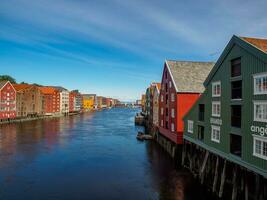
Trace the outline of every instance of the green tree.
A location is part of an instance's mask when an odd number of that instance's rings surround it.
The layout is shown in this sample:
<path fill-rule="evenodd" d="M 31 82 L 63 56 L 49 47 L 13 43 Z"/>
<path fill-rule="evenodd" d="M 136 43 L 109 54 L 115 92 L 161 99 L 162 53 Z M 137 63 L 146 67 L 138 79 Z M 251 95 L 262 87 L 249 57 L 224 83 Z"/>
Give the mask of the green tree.
<path fill-rule="evenodd" d="M 16 80 L 12 77 L 8 75 L 0 75 L 0 81 L 10 81 L 12 83 L 16 83 Z"/>

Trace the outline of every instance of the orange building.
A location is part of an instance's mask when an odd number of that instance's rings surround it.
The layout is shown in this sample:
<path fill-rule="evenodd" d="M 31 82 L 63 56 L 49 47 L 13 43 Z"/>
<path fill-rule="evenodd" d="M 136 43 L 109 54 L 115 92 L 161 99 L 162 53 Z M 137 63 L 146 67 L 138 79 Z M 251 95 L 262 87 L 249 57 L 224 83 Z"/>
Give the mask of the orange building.
<path fill-rule="evenodd" d="M 41 91 L 44 96 L 44 109 L 45 115 L 52 115 L 59 114 L 60 112 L 60 92 L 56 89 L 52 87 L 39 87 Z"/>

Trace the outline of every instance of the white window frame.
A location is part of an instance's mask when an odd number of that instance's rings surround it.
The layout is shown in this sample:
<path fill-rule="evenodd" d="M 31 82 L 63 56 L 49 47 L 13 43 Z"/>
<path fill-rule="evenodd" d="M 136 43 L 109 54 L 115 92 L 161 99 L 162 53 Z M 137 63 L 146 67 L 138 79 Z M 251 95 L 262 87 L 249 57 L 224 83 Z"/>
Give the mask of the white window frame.
<path fill-rule="evenodd" d="M 221 95 L 221 81 L 215 81 L 217 82 L 213 82 L 212 85 L 212 97 L 220 97 Z M 220 93 L 219 94 L 215 94 L 214 92 L 214 88 L 218 86 L 219 84 L 220 88 L 220 91 L 219 89 Z"/>
<path fill-rule="evenodd" d="M 220 117 L 221 116 L 221 102 L 219 101 L 212 101 L 212 116 L 215 117 Z M 217 108 L 215 113 L 214 110 L 215 112 L 214 108 L 214 105 L 219 105 L 220 107 L 220 111 L 218 114 L 217 112 Z"/>
<path fill-rule="evenodd" d="M 175 118 L 175 109 L 173 107 L 171 110 L 171 117 L 174 118 Z"/>
<path fill-rule="evenodd" d="M 172 83 L 173 82 L 169 81 L 169 88 L 172 88 Z"/>
<path fill-rule="evenodd" d="M 220 143 L 220 137 L 221 139 L 220 134 L 221 136 L 220 126 L 218 126 L 212 125 L 211 128 L 211 141 L 213 141 L 217 143 Z M 213 130 L 214 131 L 219 131 L 219 139 L 218 139 L 215 137 L 214 136 Z"/>
<path fill-rule="evenodd" d="M 258 95 L 267 94 L 267 90 L 265 91 L 256 91 L 256 79 L 260 78 L 263 79 L 261 78 L 267 77 L 267 72 L 263 72 L 265 73 L 255 74 L 254 73 L 253 78 L 254 90 L 254 95 Z"/>
<path fill-rule="evenodd" d="M 254 118 L 253 116 L 254 121 L 261 122 L 267 122 L 267 119 L 256 118 L 256 106 L 259 105 L 267 105 L 267 101 L 253 101 L 253 105 L 254 113 L 253 111 L 254 115 Z"/>
<path fill-rule="evenodd" d="M 175 94 L 173 93 L 171 93 L 171 102 L 174 102 L 175 100 Z"/>
<path fill-rule="evenodd" d="M 161 94 L 161 102 L 163 102 L 163 94 Z"/>
<path fill-rule="evenodd" d="M 253 134 L 253 156 L 266 160 L 267 160 L 267 156 L 263 155 L 263 144 L 264 142 L 267 143 L 267 138 L 262 136 L 256 135 Z M 260 151 L 262 152 L 258 153 L 256 151 L 256 141 L 260 141 L 261 142 Z"/>
<path fill-rule="evenodd" d="M 171 123 L 171 131 L 174 132 L 175 131 L 174 124 L 175 123 Z"/>
<path fill-rule="evenodd" d="M 187 123 L 188 123 L 188 127 L 186 128 L 188 128 L 188 132 L 191 133 L 193 133 L 194 127 L 194 122 L 192 120 L 188 120 Z"/>
<path fill-rule="evenodd" d="M 161 109 L 161 115 L 163 115 L 164 110 L 162 106 Z"/>

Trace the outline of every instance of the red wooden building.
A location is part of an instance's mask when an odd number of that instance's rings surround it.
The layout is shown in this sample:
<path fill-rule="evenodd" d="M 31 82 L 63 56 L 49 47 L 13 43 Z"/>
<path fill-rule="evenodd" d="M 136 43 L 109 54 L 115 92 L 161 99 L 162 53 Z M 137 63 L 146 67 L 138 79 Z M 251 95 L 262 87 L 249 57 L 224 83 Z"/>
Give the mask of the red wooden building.
<path fill-rule="evenodd" d="M 16 118 L 16 91 L 12 85 L 9 81 L 1 81 L 0 84 L 0 121 L 8 119 Z"/>
<path fill-rule="evenodd" d="M 199 97 L 204 90 L 203 82 L 209 73 L 215 63 L 209 62 L 201 62 L 179 61 L 175 61 L 167 60 L 164 65 L 163 73 L 162 77 L 160 94 L 159 98 L 159 130 L 160 134 L 164 136 L 176 144 L 182 144 L 183 138 L 183 117 L 188 111 Z"/>
<path fill-rule="evenodd" d="M 60 112 L 60 91 L 52 87 L 40 87 L 40 89 L 44 96 L 44 104 L 45 110 L 44 108 L 45 115 L 50 115 L 59 114 Z"/>

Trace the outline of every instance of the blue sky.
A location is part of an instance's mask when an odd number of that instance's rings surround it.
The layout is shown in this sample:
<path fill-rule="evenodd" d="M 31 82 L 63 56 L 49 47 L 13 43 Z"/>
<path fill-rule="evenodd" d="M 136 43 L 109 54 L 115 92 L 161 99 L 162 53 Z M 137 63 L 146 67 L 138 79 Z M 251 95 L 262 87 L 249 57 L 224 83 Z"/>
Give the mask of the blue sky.
<path fill-rule="evenodd" d="M 79 89 L 83 92 L 115 97 L 124 100 L 133 100 L 139 98 L 151 81 L 160 81 L 163 65 L 165 59 L 210 61 L 216 60 L 233 34 L 244 36 L 259 37 L 267 38 L 267 0 L 248 1 L 212 0 L 203 0 L 199 5 L 193 0 L 181 1 L 173 0 L 42 0 L 1 0 L 0 5 L 0 74 L 8 74 L 14 76 L 18 82 L 23 81 L 48 85 L 62 85 L 69 89 Z"/>

